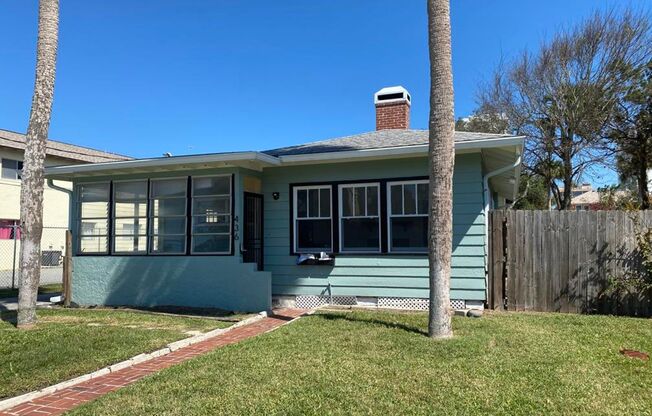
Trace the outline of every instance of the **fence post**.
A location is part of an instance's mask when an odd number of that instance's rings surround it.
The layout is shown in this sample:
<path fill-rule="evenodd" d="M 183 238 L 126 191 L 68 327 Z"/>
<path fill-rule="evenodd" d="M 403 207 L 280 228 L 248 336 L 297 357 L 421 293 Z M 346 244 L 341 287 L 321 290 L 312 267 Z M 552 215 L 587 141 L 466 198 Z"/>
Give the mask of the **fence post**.
<path fill-rule="evenodd" d="M 18 226 L 15 222 L 12 227 L 13 247 L 12 273 L 12 278 L 11 289 L 15 289 L 16 264 L 17 248 L 17 228 Z"/>
<path fill-rule="evenodd" d="M 70 230 L 66 230 L 65 237 L 65 253 L 63 267 L 63 288 L 64 306 L 70 306 L 71 300 L 71 287 L 72 279 L 71 281 L 72 269 L 72 235 Z"/>

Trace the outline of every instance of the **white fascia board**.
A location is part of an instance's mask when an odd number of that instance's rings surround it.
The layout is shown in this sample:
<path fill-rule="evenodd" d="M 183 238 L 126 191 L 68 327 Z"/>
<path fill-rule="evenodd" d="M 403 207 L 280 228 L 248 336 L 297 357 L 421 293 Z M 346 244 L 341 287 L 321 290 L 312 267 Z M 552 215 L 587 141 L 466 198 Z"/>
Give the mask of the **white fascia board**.
<path fill-rule="evenodd" d="M 282 165 L 318 163 L 321 162 L 335 162 L 352 160 L 377 159 L 397 157 L 424 156 L 428 153 L 428 144 L 417 145 L 375 149 L 371 149 L 331 152 L 293 155 L 279 156 Z M 455 150 L 459 152 L 478 151 L 485 148 L 515 146 L 523 147 L 525 136 L 512 136 L 492 139 L 458 142 L 455 143 Z"/>
<path fill-rule="evenodd" d="M 70 165 L 45 168 L 45 175 L 49 177 L 71 176 L 72 175 L 90 173 L 99 173 L 105 171 L 113 171 L 161 167 L 171 167 L 180 165 L 189 166 L 215 163 L 244 162 L 257 162 L 263 165 L 274 166 L 280 163 L 278 158 L 259 152 L 236 152 L 232 153 L 224 153 L 200 155 L 179 156 L 111 162 L 107 162 L 79 165 Z"/>

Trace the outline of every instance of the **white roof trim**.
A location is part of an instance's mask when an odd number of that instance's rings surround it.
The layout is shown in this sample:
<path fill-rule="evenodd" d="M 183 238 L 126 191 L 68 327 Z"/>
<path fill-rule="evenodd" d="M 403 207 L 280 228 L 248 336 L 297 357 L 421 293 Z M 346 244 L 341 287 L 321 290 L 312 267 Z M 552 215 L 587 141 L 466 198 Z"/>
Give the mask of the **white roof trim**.
<path fill-rule="evenodd" d="M 290 155 L 276 157 L 263 153 L 255 151 L 182 156 L 155 158 L 76 165 L 58 166 L 45 169 L 45 176 L 52 178 L 69 178 L 77 175 L 111 173 L 133 169 L 142 169 L 181 166 L 190 168 L 196 165 L 207 165 L 221 163 L 233 163 L 252 162 L 257 163 L 261 167 L 273 167 L 285 165 L 304 164 L 357 160 L 420 156 L 427 156 L 428 144 L 419 145 L 331 152 Z M 490 139 L 472 140 L 455 143 L 455 151 L 471 151 L 485 148 L 515 146 L 523 146 L 525 136 L 509 136 Z"/>

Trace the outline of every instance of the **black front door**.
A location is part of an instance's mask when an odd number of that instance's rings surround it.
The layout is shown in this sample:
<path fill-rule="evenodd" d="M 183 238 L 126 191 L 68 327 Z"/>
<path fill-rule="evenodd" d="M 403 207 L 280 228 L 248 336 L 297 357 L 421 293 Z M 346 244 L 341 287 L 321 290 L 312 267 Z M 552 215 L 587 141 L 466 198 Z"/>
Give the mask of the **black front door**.
<path fill-rule="evenodd" d="M 242 248 L 243 262 L 256 263 L 259 271 L 263 269 L 263 195 L 245 192 L 244 195 L 244 223 Z"/>

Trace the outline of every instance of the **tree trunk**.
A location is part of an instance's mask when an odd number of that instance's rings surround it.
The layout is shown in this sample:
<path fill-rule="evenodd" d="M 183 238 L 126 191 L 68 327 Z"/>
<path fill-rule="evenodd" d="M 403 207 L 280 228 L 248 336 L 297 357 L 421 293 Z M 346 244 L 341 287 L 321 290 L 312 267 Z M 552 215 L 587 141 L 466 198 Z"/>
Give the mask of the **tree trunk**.
<path fill-rule="evenodd" d="M 450 297 L 450 285 L 452 246 L 452 186 L 454 163 L 454 120 L 452 66 L 451 61 L 451 38 L 449 0 L 428 0 L 428 20 L 431 85 L 430 94 L 429 139 L 430 205 L 429 231 L 428 235 L 429 245 L 429 269 L 430 299 L 428 335 L 433 338 L 448 338 L 452 336 Z"/>
<path fill-rule="evenodd" d="M 639 197 L 641 201 L 641 209 L 646 210 L 650 209 L 650 204 L 648 188 L 648 174 L 647 176 L 648 162 L 647 149 L 644 143 L 640 149 L 639 173 L 638 176 L 638 189 Z"/>
<path fill-rule="evenodd" d="M 25 148 L 20 200 L 21 204 L 20 213 L 21 227 L 20 276 L 17 327 L 27 327 L 36 323 L 36 312 L 37 292 L 40 278 L 41 252 L 40 248 L 43 220 L 43 196 L 44 178 L 43 173 L 54 89 L 58 37 L 59 7 L 58 0 L 39 0 L 39 11 L 36 72 L 34 91 Z"/>

